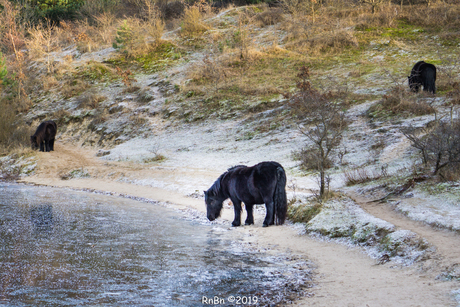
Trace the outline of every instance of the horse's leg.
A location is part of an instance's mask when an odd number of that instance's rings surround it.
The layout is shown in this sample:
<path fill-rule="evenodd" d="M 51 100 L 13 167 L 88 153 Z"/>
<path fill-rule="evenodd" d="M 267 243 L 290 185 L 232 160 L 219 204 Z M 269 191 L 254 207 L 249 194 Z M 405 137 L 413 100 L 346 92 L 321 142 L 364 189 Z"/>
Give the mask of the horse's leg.
<path fill-rule="evenodd" d="M 267 227 L 274 224 L 274 201 L 271 199 L 267 199 L 263 201 L 265 201 L 266 209 L 266 216 L 263 223 L 263 227 Z"/>
<path fill-rule="evenodd" d="M 234 215 L 234 221 L 232 222 L 232 226 L 236 227 L 241 225 L 241 213 L 242 209 L 241 205 L 241 201 L 233 199 L 231 199 L 231 200 L 233 204 L 235 217 Z"/>
<path fill-rule="evenodd" d="M 247 213 L 247 217 L 245 223 L 245 225 L 249 225 L 254 224 L 253 209 L 253 204 L 246 204 L 245 202 L 245 205 Z"/>

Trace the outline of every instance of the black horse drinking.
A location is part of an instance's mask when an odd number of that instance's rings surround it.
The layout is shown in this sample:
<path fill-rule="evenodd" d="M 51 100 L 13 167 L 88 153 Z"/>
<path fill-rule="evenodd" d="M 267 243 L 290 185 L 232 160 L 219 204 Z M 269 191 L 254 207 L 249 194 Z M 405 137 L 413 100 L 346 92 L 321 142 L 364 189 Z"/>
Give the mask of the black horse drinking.
<path fill-rule="evenodd" d="M 219 217 L 223 206 L 223 201 L 230 198 L 233 204 L 235 216 L 232 226 L 240 226 L 241 222 L 241 214 L 242 208 L 241 203 L 244 202 L 247 212 L 246 225 L 254 224 L 253 211 L 254 204 L 265 204 L 266 208 L 266 216 L 262 226 L 266 227 L 275 224 L 279 225 L 283 224 L 286 218 L 287 208 L 287 201 L 285 188 L 286 184 L 286 175 L 282 166 L 276 162 L 262 162 L 254 166 L 250 167 L 240 165 L 231 168 L 221 175 L 208 190 L 204 192 L 208 219 L 212 221 Z"/>

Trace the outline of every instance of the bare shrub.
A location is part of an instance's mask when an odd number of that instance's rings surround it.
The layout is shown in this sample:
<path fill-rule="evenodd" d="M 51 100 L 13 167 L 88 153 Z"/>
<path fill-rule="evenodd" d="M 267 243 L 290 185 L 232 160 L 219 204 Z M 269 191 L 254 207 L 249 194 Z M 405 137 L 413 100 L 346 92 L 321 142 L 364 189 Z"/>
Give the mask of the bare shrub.
<path fill-rule="evenodd" d="M 194 36 L 203 33 L 211 28 L 206 24 L 203 21 L 202 15 L 198 6 L 188 6 L 185 10 L 182 22 L 181 29 L 181 34 L 187 36 Z"/>
<path fill-rule="evenodd" d="M 321 168 L 321 160 L 318 156 L 316 148 L 309 148 L 307 147 L 302 149 L 298 152 L 294 153 L 294 159 L 300 161 L 300 166 L 302 170 L 306 171 L 310 170 L 319 171 Z M 324 166 L 327 170 L 333 166 L 333 161 L 328 157 L 325 162 Z"/>
<path fill-rule="evenodd" d="M 101 102 L 107 99 L 107 97 L 98 94 L 93 90 L 94 91 L 89 91 L 82 94 L 77 100 L 77 102 L 80 108 L 97 109 L 99 106 L 100 102 Z"/>
<path fill-rule="evenodd" d="M 59 83 L 56 79 L 54 75 L 48 75 L 44 77 L 43 76 L 41 86 L 44 91 L 48 91 L 53 88 L 57 86 Z"/>
<path fill-rule="evenodd" d="M 144 159 L 143 161 L 144 163 L 161 162 L 165 160 L 166 160 L 166 156 L 162 155 L 164 154 L 159 153 L 159 147 L 157 146 L 153 146 L 148 150 L 153 156 Z"/>
<path fill-rule="evenodd" d="M 396 82 L 395 85 L 390 89 L 388 93 L 384 95 L 380 101 L 369 108 L 368 113 L 371 117 L 379 117 L 393 115 L 401 115 L 406 117 L 411 116 L 419 116 L 436 113 L 434 108 L 429 100 L 419 98 L 428 95 L 426 92 L 417 95 L 407 90 L 407 86 Z"/>
<path fill-rule="evenodd" d="M 411 141 L 411 145 L 420 151 L 425 166 L 431 167 L 433 175 L 440 175 L 441 178 L 445 179 L 444 174 L 450 178 L 454 176 L 455 171 L 459 169 L 460 163 L 460 119 L 456 119 L 449 122 L 445 122 L 440 120 L 436 121 L 433 128 L 420 131 L 412 127 L 401 128 L 402 133 Z"/>
<path fill-rule="evenodd" d="M 162 0 L 164 1 L 158 1 L 157 4 L 161 13 L 162 18 L 166 19 L 167 20 L 173 19 L 180 18 L 183 16 L 186 9 L 186 4 L 181 0 L 173 1 L 169 2 L 166 0 Z"/>
<path fill-rule="evenodd" d="M 376 170 L 370 171 L 365 168 L 361 167 L 352 170 L 344 171 L 345 182 L 346 186 L 350 186 L 358 184 L 365 183 L 377 180 L 386 177 L 388 177 L 387 168 L 386 166 L 382 166 L 381 170 Z"/>
<path fill-rule="evenodd" d="M 147 53 L 161 43 L 161 38 L 164 31 L 164 23 L 159 17 L 159 15 L 154 15 L 149 19 L 145 20 L 136 18 L 130 18 L 124 19 L 118 27 L 117 31 L 116 42 L 127 55 L 133 57 Z"/>
<path fill-rule="evenodd" d="M 379 7 L 383 5 L 384 3 L 388 3 L 391 1 L 387 0 L 360 0 L 360 2 L 366 4 L 370 5 L 372 14 L 376 14 L 375 13 Z"/>
<path fill-rule="evenodd" d="M 456 3 L 444 3 L 439 2 L 439 3 L 429 6 L 418 5 L 416 6 L 411 6 L 405 15 L 405 16 L 410 22 L 421 26 L 443 28 L 444 31 L 449 29 L 453 29 L 457 30 L 460 26 L 460 6 Z"/>
<path fill-rule="evenodd" d="M 310 0 L 281 0 L 282 3 L 285 10 L 289 12 L 292 15 L 306 15 L 310 14 L 314 15 L 317 10 L 319 9 L 322 4 L 322 1 Z"/>
<path fill-rule="evenodd" d="M 285 22 L 282 27 L 288 33 L 284 38 L 286 48 L 305 52 L 311 56 L 323 53 L 337 53 L 342 51 L 347 48 L 357 48 L 359 44 L 353 30 L 344 26 L 331 29 L 330 25 L 317 23 L 313 24 L 309 23 L 307 19 L 298 17 Z"/>
<path fill-rule="evenodd" d="M 108 12 L 104 12 L 94 17 L 95 20 L 97 24 L 97 31 L 101 41 L 105 44 L 109 45 L 113 42 L 116 34 L 116 18 L 114 14 Z"/>
<path fill-rule="evenodd" d="M 2 8 L 0 11 L 0 46 L 1 50 L 7 54 L 15 52 L 22 49 L 25 45 L 24 38 L 24 30 L 21 26 L 17 21 L 20 17 L 20 12 L 18 8 L 14 6 L 12 2 L 7 0 L 0 0 L 0 7 Z"/>
<path fill-rule="evenodd" d="M 16 111 L 17 107 L 14 102 L 6 99 L 0 99 L 0 149 L 5 153 L 13 148 L 29 146 L 30 144 L 30 135 L 31 129 L 23 124 L 18 116 Z"/>
<path fill-rule="evenodd" d="M 200 75 L 204 78 L 210 80 L 214 85 L 215 90 L 217 91 L 220 83 L 227 75 L 227 69 L 223 66 L 221 60 L 213 58 L 206 54 L 202 61 L 200 68 Z"/>
<path fill-rule="evenodd" d="M 392 27 L 396 25 L 396 21 L 404 15 L 402 11 L 399 6 L 393 5 L 389 2 L 384 5 L 381 3 L 374 7 L 374 9 L 379 8 L 372 13 L 373 14 L 365 13 L 361 14 L 355 18 L 358 28 L 384 27 Z"/>
<path fill-rule="evenodd" d="M 340 104 L 332 102 L 327 92 L 323 93 L 318 90 L 313 88 L 309 80 L 309 67 L 302 67 L 297 77 L 301 80 L 297 83 L 298 93 L 291 98 L 290 104 L 293 108 L 297 117 L 303 124 L 300 128 L 300 130 L 312 144 L 309 148 L 316 154 L 315 158 L 317 162 L 320 177 L 319 181 L 320 189 L 319 199 L 323 199 L 326 195 L 326 187 L 327 183 L 326 172 L 330 159 L 331 153 L 335 151 L 341 143 L 342 135 L 347 125 L 344 113 Z"/>
<path fill-rule="evenodd" d="M 255 20 L 258 25 L 262 27 L 265 26 L 274 25 L 284 20 L 284 13 L 283 9 L 279 8 L 269 8 L 269 9 L 263 12 L 258 14 L 255 16 Z"/>
<path fill-rule="evenodd" d="M 291 14 L 291 18 L 283 22 L 281 29 L 286 30 L 286 35 L 284 41 L 292 46 L 292 45 L 296 46 L 298 41 L 303 41 L 307 39 L 311 31 L 311 27 L 306 16 L 292 16 Z"/>
<path fill-rule="evenodd" d="M 59 38 L 58 32 L 62 31 L 58 27 L 52 26 L 50 22 L 48 22 L 44 25 L 39 24 L 29 29 L 29 36 L 26 42 L 27 47 L 29 51 L 29 57 L 35 61 L 44 63 L 47 69 L 47 73 L 54 73 L 53 63 L 54 65 L 54 59 L 52 53 L 60 50 L 59 42 L 58 38 Z"/>

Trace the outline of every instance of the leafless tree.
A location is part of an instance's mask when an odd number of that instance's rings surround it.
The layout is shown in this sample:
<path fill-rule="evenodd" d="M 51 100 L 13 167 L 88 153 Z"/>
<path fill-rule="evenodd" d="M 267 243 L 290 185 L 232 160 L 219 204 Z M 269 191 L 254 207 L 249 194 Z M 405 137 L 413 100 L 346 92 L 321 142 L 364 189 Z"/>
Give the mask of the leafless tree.
<path fill-rule="evenodd" d="M 320 174 L 320 198 L 324 199 L 327 181 L 326 171 L 330 166 L 330 157 L 332 152 L 337 149 L 341 142 L 342 136 L 347 124 L 345 118 L 345 114 L 340 104 L 331 100 L 331 96 L 327 92 L 323 93 L 318 90 L 313 88 L 308 80 L 309 75 L 309 71 L 308 67 L 303 67 L 298 75 L 301 80 L 297 85 L 299 92 L 291 98 L 291 105 L 293 106 L 297 116 L 301 122 L 300 130 L 313 145 L 308 151 L 313 154 L 312 157 Z"/>
<path fill-rule="evenodd" d="M 426 129 L 422 133 L 417 134 L 415 129 L 410 127 L 410 128 L 401 129 L 402 133 L 411 141 L 413 147 L 419 149 L 425 166 L 431 165 L 433 170 L 432 175 L 438 175 L 441 170 L 445 168 L 454 168 L 458 166 L 460 162 L 460 119 L 455 120 L 446 122 L 442 121 L 438 121 L 435 127 L 426 133 Z"/>
<path fill-rule="evenodd" d="M 367 4 L 371 5 L 372 10 L 372 14 L 374 14 L 376 12 L 376 8 L 383 4 L 383 3 L 387 3 L 390 1 L 386 0 L 361 0 L 361 2 Z"/>

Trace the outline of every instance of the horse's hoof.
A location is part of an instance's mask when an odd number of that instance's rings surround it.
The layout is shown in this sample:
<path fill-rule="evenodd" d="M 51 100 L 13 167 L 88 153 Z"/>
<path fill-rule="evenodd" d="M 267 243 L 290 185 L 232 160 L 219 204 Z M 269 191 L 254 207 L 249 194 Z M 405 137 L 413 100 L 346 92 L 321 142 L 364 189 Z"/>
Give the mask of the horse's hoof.
<path fill-rule="evenodd" d="M 263 226 L 264 227 L 268 227 L 269 225 L 264 223 Z"/>
<path fill-rule="evenodd" d="M 240 226 L 240 223 L 236 223 L 232 222 L 232 227 L 236 227 Z"/>

